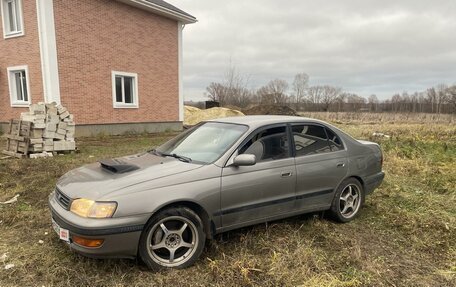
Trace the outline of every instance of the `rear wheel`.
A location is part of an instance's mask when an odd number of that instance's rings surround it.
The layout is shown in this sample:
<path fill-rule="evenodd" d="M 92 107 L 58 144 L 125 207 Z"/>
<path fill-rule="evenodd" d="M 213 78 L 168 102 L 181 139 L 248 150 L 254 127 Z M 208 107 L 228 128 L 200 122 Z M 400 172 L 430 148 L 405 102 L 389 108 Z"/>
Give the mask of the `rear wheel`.
<path fill-rule="evenodd" d="M 203 250 L 205 242 L 205 237 L 202 222 L 198 215 L 190 209 L 185 207 L 177 207 L 164 210 L 160 212 L 151 219 L 142 233 L 139 245 L 139 254 L 141 258 L 151 270 L 157 270 L 161 268 L 184 268 L 193 264 L 198 258 Z"/>
<path fill-rule="evenodd" d="M 332 204 L 330 211 L 333 218 L 340 222 L 348 222 L 355 218 L 359 211 L 363 203 L 364 199 L 364 192 L 361 184 L 356 178 L 350 178 L 343 181 L 339 186 L 336 191 Z"/>

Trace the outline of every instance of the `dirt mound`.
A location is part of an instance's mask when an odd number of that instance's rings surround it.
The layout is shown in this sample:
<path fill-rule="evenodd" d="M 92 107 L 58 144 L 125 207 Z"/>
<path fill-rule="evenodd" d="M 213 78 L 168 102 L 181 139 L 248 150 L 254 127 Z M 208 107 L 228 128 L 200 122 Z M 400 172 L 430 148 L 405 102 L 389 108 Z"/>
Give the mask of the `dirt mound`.
<path fill-rule="evenodd" d="M 296 116 L 298 115 L 295 110 L 287 106 L 273 105 L 258 105 L 260 106 L 256 106 L 243 110 L 243 111 L 245 115 L 283 115 Z"/>
<path fill-rule="evenodd" d="M 185 106 L 184 125 L 188 126 L 195 125 L 202 121 L 214 119 L 219 118 L 237 116 L 245 116 L 241 111 L 226 108 L 216 107 L 204 110 L 189 106 Z"/>

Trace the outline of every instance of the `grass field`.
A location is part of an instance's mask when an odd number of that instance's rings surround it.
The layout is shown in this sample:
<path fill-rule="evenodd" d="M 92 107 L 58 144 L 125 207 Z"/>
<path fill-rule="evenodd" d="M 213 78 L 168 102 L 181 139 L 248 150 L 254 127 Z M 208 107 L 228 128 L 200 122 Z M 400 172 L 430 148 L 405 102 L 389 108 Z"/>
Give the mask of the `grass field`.
<path fill-rule="evenodd" d="M 58 177 L 73 168 L 103 158 L 125 155 L 145 150 L 166 140 L 172 134 L 147 135 L 80 139 L 78 143 L 81 153 L 56 157 L 51 159 L 23 160 L 12 159 L 0 160 L 0 202 L 19 194 L 18 202 L 8 205 L 0 205 L 0 257 L 6 253 L 7 258 L 0 259 L 0 286 L 230 286 L 399 286 L 456 286 L 456 127 L 454 122 L 431 121 L 415 124 L 404 121 L 397 123 L 373 121 L 368 124 L 359 121 L 333 120 L 337 125 L 355 137 L 379 142 L 384 150 L 386 178 L 382 186 L 369 197 L 358 218 L 349 224 L 338 224 L 317 215 L 306 215 L 246 228 L 217 236 L 215 240 L 208 242 L 200 260 L 192 268 L 151 273 L 142 264 L 128 260 L 99 260 L 87 259 L 73 253 L 59 240 L 51 229 L 47 198 Z M 391 138 L 372 138 L 373 131 L 387 134 Z M 13 268 L 5 270 L 6 264 L 15 264 Z"/>

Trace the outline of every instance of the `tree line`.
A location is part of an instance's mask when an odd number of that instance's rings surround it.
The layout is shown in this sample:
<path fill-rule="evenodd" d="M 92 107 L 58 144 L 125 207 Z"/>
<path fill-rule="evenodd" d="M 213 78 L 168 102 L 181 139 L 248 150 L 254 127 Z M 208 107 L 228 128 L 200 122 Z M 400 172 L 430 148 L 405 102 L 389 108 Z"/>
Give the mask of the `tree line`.
<path fill-rule="evenodd" d="M 442 84 L 429 88 L 425 91 L 420 92 L 396 94 L 385 100 L 379 100 L 375 94 L 365 97 L 352 93 L 344 92 L 342 88 L 329 85 L 309 85 L 309 76 L 305 73 L 296 74 L 291 85 L 283 79 L 274 79 L 257 89 L 248 89 L 248 78 L 237 72 L 235 68 L 231 67 L 221 82 L 211 82 L 206 89 L 205 95 L 212 101 L 217 101 L 223 106 L 231 106 L 245 108 L 251 105 L 266 104 L 288 105 L 298 111 L 329 111 L 340 112 L 344 111 L 351 112 L 355 111 L 388 112 L 446 113 L 456 113 L 456 85 L 449 86 Z"/>

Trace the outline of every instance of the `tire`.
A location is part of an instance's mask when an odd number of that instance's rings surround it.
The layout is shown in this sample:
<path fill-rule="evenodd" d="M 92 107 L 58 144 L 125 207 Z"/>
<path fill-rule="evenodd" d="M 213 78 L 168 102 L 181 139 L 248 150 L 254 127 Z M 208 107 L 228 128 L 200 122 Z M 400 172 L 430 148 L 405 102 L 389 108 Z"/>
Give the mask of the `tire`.
<path fill-rule="evenodd" d="M 358 215 L 359 211 L 362 206 L 364 202 L 364 192 L 363 188 L 361 184 L 357 179 L 353 178 L 348 178 L 342 182 L 336 190 L 335 196 L 334 196 L 330 210 L 331 217 L 335 220 L 339 222 L 345 223 L 351 221 Z"/>
<path fill-rule="evenodd" d="M 139 255 L 143 262 L 152 270 L 159 270 L 165 268 L 174 268 L 181 269 L 192 265 L 200 256 L 204 248 L 206 235 L 205 235 L 202 222 L 199 216 L 193 211 L 186 207 L 175 207 L 161 211 L 152 217 L 147 224 L 141 235 L 139 245 Z"/>

